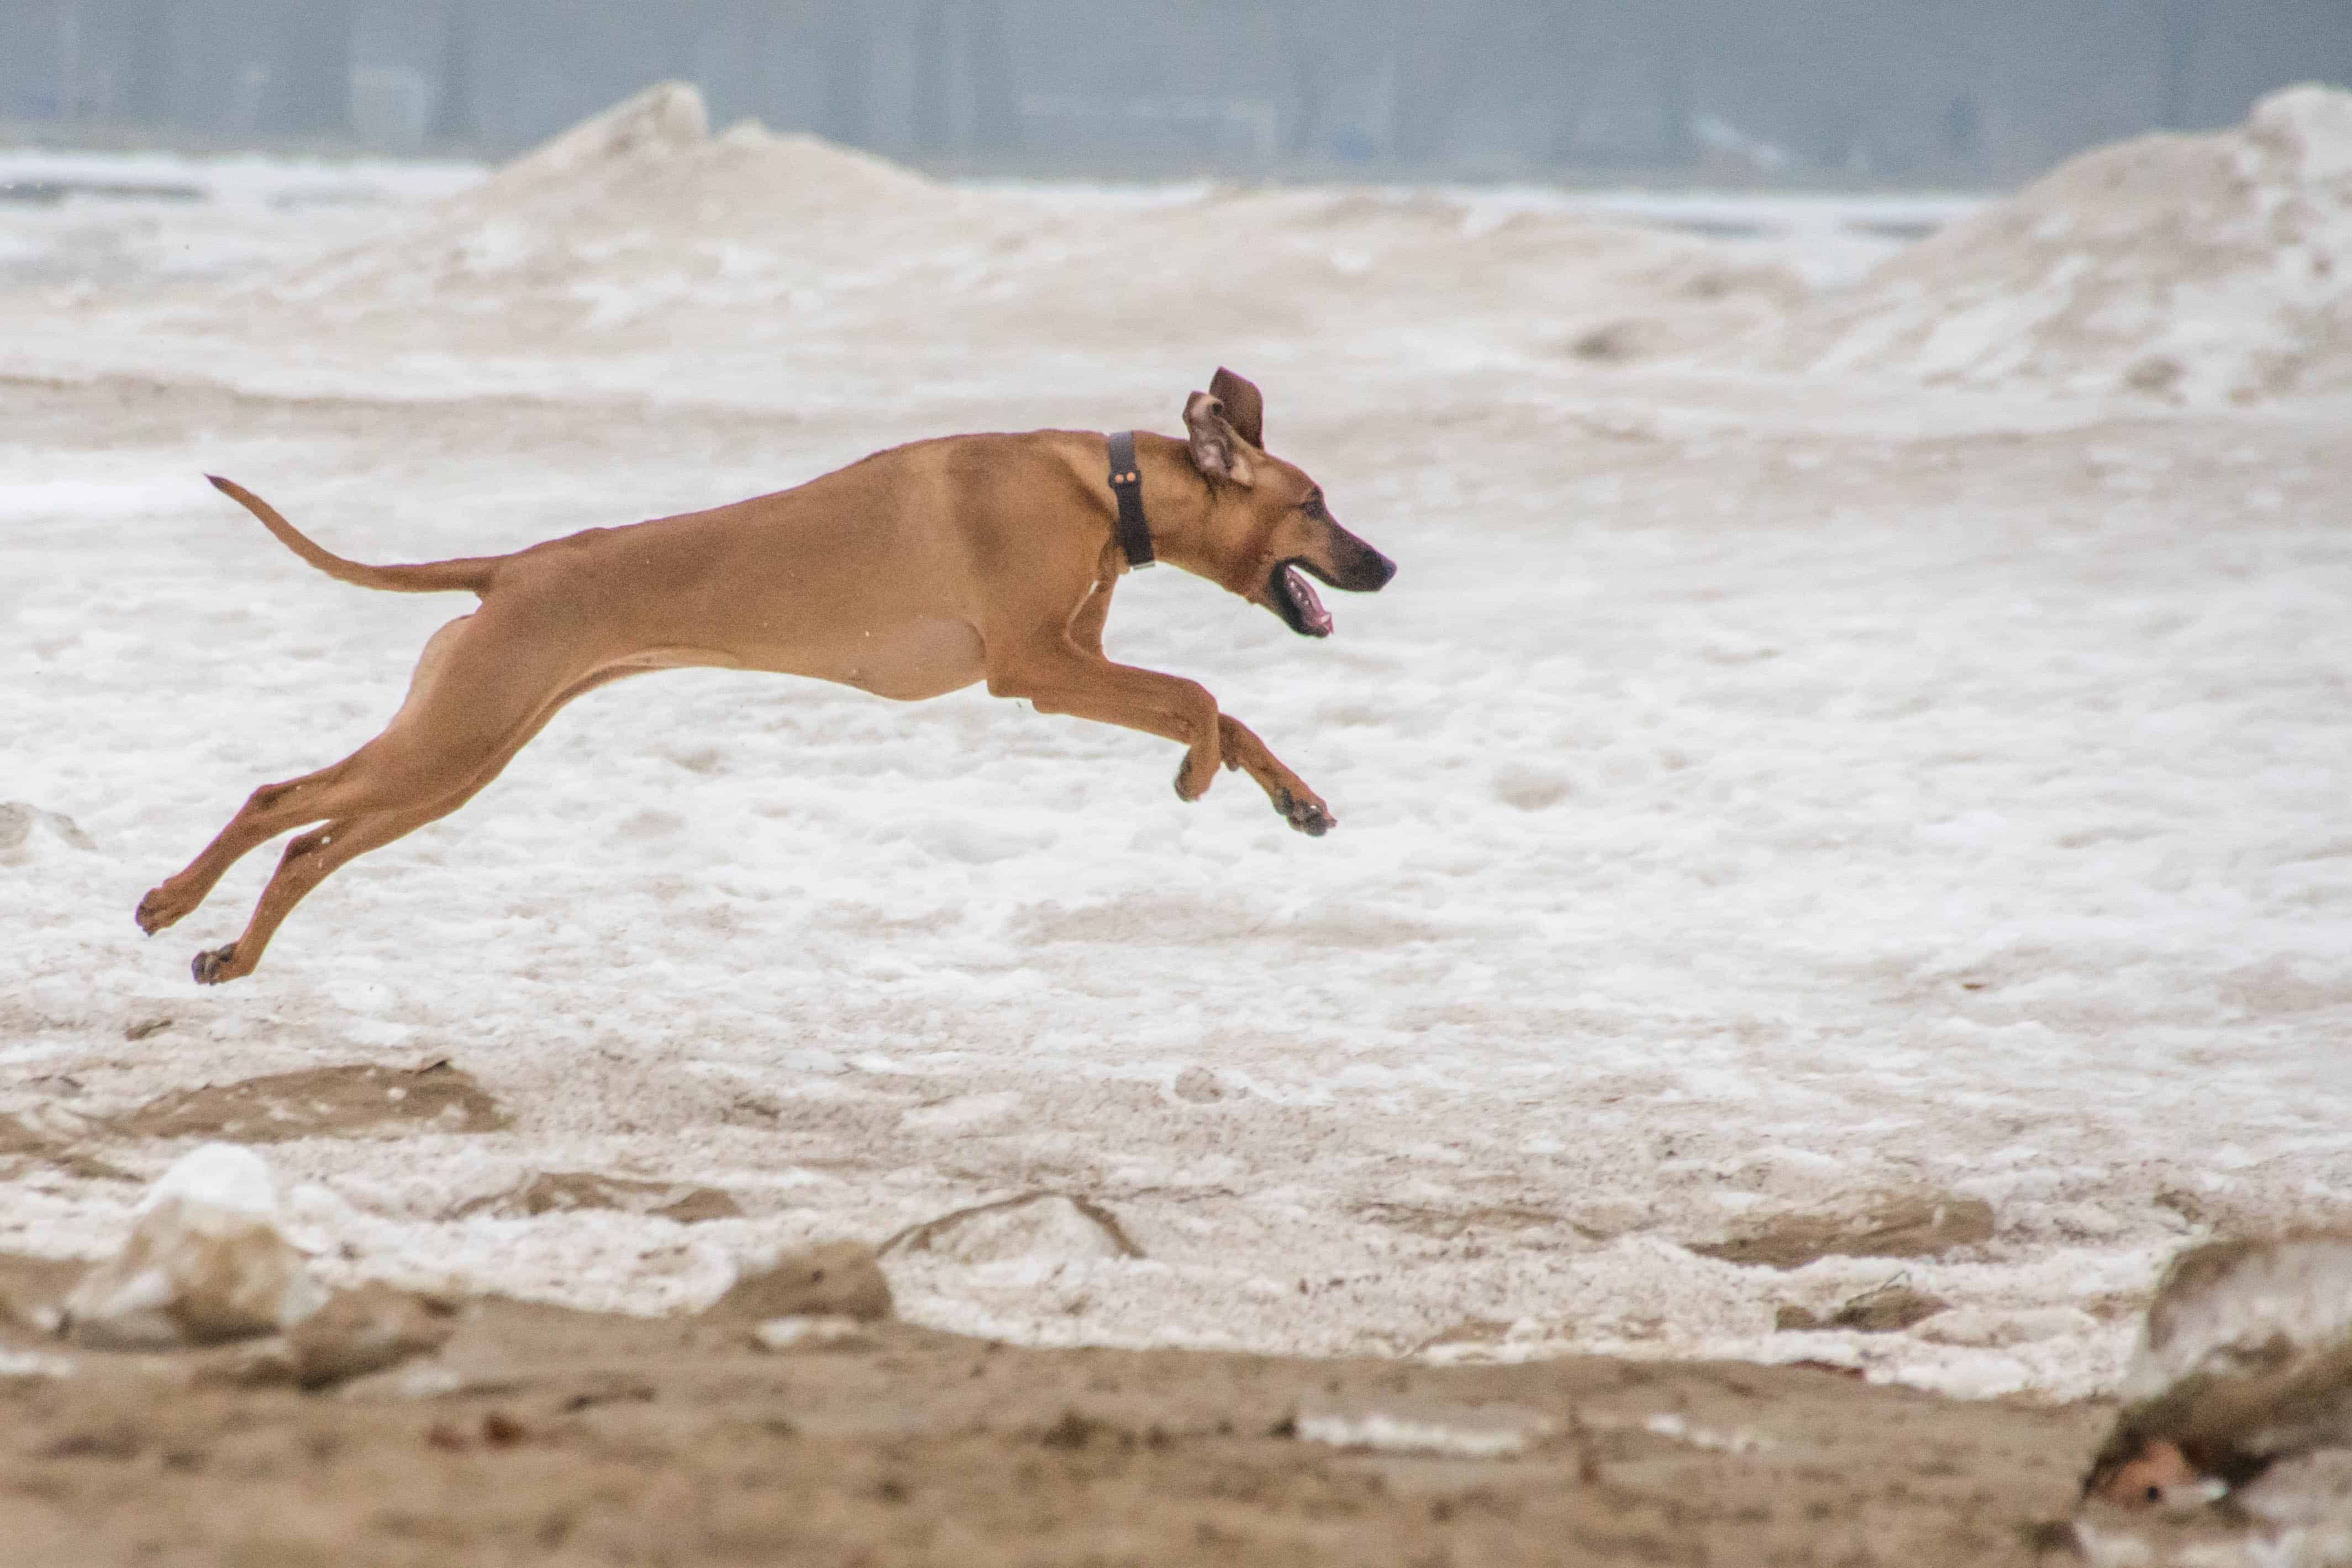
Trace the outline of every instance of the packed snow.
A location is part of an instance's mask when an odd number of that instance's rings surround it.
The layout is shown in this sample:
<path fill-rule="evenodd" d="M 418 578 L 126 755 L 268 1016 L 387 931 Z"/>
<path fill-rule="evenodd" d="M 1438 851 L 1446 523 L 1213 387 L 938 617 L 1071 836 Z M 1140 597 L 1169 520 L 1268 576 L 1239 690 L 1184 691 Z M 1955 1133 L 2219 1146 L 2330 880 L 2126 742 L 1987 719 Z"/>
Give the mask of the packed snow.
<path fill-rule="evenodd" d="M 899 1248 L 886 1260 L 906 1316 L 1011 1339 L 1505 1357 L 1573 1349 L 1832 1361 L 1940 1389 L 2073 1394 L 2113 1384 L 2163 1258 L 2200 1235 L 2340 1215 L 2352 1179 L 2352 855 L 2344 410 L 2293 381 L 2257 407 L 2202 412 L 2022 367 L 1958 388 L 1708 362 L 1706 344 L 1798 330 L 1866 242 L 1821 198 L 1738 198 L 1754 237 L 1675 233 L 1639 206 L 1450 192 L 959 187 L 756 127 L 709 136 L 689 95 L 665 91 L 482 183 L 446 171 L 331 209 L 115 197 L 138 245 L 93 241 L 89 197 L 7 214 L 0 357 L 0 797 L 29 807 L 0 877 L 20 977 L 0 987 L 0 1118 L 101 1161 L 19 1162 L 0 1247 L 98 1257 L 180 1144 L 108 1138 L 110 1121 L 169 1092 L 338 1064 L 454 1062 L 495 1095 L 508 1125 L 279 1130 L 268 1155 L 321 1279 L 467 1285 L 632 1311 L 695 1306 L 783 1247 L 844 1235 L 878 1242 L 955 1211 L 1045 1192 L 1112 1215 L 1139 1258 L 1067 1223 L 990 1248 Z M 1168 744 L 965 692 L 915 707 L 814 683 L 703 670 L 627 683 L 575 705 L 463 813 L 347 868 L 294 914 L 254 978 L 199 991 L 188 956 L 236 933 L 274 858 L 257 852 L 183 926 L 144 941 L 129 912 L 259 784 L 333 761 L 382 726 L 428 633 L 469 601 L 365 594 L 308 570 L 198 477 L 236 477 L 335 551 L 380 561 L 478 553 L 783 487 L 894 442 L 962 429 L 1175 427 L 1186 395 L 1225 362 L 1265 387 L 1269 444 L 1321 479 L 1339 515 L 1403 566 L 1380 597 L 1332 596 L 1339 633 L 1319 644 L 1173 570 L 1123 582 L 1109 632 L 1116 657 L 1197 677 L 1331 801 L 1341 826 L 1320 841 L 1292 835 L 1240 775 L 1182 805 Z M 1880 1193 L 1990 1203 L 1991 1238 L 1912 1257 L 1827 1255 L 1787 1271 L 1708 1255 L 1727 1238 Z M 547 1171 L 721 1188 L 740 1217 L 485 1205 Z M 1784 1304 L 1822 1311 L 1897 1280 L 1951 1307 L 1906 1332 L 1775 1331 Z M 168 265 L 176 225 L 220 264 Z"/>

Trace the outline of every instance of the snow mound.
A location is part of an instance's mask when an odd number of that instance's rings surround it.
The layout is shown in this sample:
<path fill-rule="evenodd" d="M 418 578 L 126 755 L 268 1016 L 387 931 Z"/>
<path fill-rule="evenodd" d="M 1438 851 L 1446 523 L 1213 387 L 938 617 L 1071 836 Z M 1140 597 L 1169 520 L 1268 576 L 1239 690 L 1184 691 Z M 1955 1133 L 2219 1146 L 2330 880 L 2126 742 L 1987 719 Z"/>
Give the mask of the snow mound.
<path fill-rule="evenodd" d="M 1874 372 L 1976 388 L 2030 386 L 2068 395 L 2138 394 L 2206 405 L 2352 388 L 2352 90 L 2305 84 L 2263 100 L 2242 126 L 2206 135 L 2147 135 L 2083 153 L 2020 193 L 1890 258 L 1853 289 L 1801 312 L 1770 354 L 1782 369 Z"/>
<path fill-rule="evenodd" d="M 695 89 L 670 83 L 649 89 L 563 133 L 477 187 L 440 202 L 405 228 L 193 303 L 176 323 L 205 331 L 466 353 L 747 350 L 919 335 L 948 353 L 1209 341 L 1295 339 L 1334 329 L 1360 334 L 1461 331 L 1596 362 L 1692 349 L 1786 313 L 1803 286 L 1782 268 L 1732 262 L 1714 242 L 1565 211 L 1482 214 L 1472 203 L 1421 193 L 1211 188 L 1141 204 L 1084 192 L 952 188 L 871 155 L 744 122 L 714 138 Z"/>
<path fill-rule="evenodd" d="M 33 858 L 36 837 L 55 840 L 78 850 L 93 850 L 97 846 L 70 817 L 21 803 L 0 803 L 0 866 L 24 865 Z"/>
<path fill-rule="evenodd" d="M 527 153 L 484 184 L 436 205 L 414 226 L 306 264 L 226 296 L 208 313 L 216 326 L 375 327 L 398 337 L 438 327 L 477 347 L 495 348 L 642 323 L 661 336 L 663 316 L 688 305 L 722 314 L 781 301 L 842 271 L 903 249 L 908 218 L 952 216 L 958 198 L 909 170 L 804 135 L 776 135 L 748 121 L 714 138 L 698 92 L 673 82 L 649 89 Z"/>
<path fill-rule="evenodd" d="M 708 109 L 698 89 L 688 84 L 673 81 L 656 84 L 551 139 L 516 162 L 498 185 L 526 185 L 627 158 L 662 155 L 689 149 L 709 139 Z"/>

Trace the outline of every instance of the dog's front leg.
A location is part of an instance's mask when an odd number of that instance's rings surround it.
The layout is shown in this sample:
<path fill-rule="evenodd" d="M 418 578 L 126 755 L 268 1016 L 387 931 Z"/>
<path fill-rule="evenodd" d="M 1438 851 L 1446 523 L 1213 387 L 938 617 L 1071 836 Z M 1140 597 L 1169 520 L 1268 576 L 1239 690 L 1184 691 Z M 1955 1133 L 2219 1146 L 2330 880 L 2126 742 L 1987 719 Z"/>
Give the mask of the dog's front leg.
<path fill-rule="evenodd" d="M 1180 742 L 1189 749 L 1174 782 L 1177 795 L 1187 802 L 1198 799 L 1213 781 L 1223 757 L 1221 717 L 1214 698 L 1196 681 L 1116 663 L 1064 642 L 1055 647 L 1026 648 L 1003 656 L 992 647 L 987 688 L 995 696 L 1027 699 L 1039 712 L 1064 714 L 1122 726 Z"/>

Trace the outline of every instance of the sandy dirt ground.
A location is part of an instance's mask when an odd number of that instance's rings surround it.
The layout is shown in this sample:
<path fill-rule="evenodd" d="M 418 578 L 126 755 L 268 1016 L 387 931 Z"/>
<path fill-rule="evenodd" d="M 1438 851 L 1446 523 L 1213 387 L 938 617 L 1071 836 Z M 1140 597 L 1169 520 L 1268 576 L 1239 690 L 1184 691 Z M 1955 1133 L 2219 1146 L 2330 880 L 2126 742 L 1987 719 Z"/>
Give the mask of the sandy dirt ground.
<path fill-rule="evenodd" d="M 0 1538 L 27 1564 L 219 1563 L 282 1568 L 471 1563 L 1118 1564 L 1907 1563 L 1918 1568 L 2047 1562 L 2100 1412 L 1950 1401 L 1820 1370 L 1573 1358 L 1483 1369 L 1170 1352 L 1022 1350 L 888 1322 L 822 1351 L 767 1352 L 738 1324 L 625 1318 L 492 1299 L 470 1303 L 443 1360 L 467 1368 L 467 1387 L 423 1401 L 362 1384 L 330 1396 L 229 1386 L 235 1352 L 86 1360 L 75 1376 L 0 1378 Z M 1343 1448 L 1300 1435 L 1300 1419 L 1361 1407 L 1541 1421 L 1550 1429 L 1520 1453 L 1482 1458 Z M 0 1280 L 37 1289 L 39 1266 L 0 1259 Z M 0 1336 L 0 1356 L 36 1342 Z"/>

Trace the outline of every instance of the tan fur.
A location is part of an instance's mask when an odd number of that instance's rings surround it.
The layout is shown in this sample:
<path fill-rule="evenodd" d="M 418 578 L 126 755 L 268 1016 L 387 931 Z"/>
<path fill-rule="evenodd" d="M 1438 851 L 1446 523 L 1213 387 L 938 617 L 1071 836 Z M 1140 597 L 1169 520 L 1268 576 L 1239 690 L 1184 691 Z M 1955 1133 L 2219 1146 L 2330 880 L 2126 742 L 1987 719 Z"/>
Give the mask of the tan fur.
<path fill-rule="evenodd" d="M 992 694 L 1165 737 L 1187 748 L 1175 788 L 1195 800 L 1222 766 L 1247 771 L 1294 827 L 1318 836 L 1335 823 L 1327 805 L 1195 681 L 1111 662 L 1100 645 L 1112 592 L 1127 563 L 1117 544 L 1105 437 L 1091 432 L 950 436 L 884 452 L 793 489 L 723 507 L 556 539 L 509 555 L 397 566 L 368 566 L 327 552 L 241 486 L 214 479 L 309 563 L 348 583 L 394 591 L 472 590 L 483 603 L 429 638 L 404 703 L 383 732 L 333 766 L 257 790 L 208 847 L 141 901 L 136 919 L 152 934 L 191 913 L 238 858 L 282 832 L 321 823 L 293 839 L 237 941 L 196 956 L 194 977 L 208 984 L 248 974 L 293 905 L 341 865 L 455 810 L 488 784 L 563 704 L 597 687 L 649 669 L 709 665 L 808 676 L 914 701 L 984 681 Z M 1256 447 L 1262 416 L 1256 388 L 1221 369 L 1215 388 L 1187 404 L 1187 440 L 1137 434 L 1146 509 L 1159 557 L 1232 590 L 1310 633 L 1276 603 L 1281 563 L 1296 562 L 1339 586 L 1369 591 L 1385 584 L 1394 566 L 1314 507 L 1312 480 Z M 1223 413 L 1228 395 L 1250 430 L 1246 441 Z"/>
<path fill-rule="evenodd" d="M 2088 1489 L 2088 1494 L 2126 1507 L 2143 1508 L 2160 1502 L 2172 1489 L 2190 1485 L 2200 1479 L 2179 1447 L 2167 1439 L 2150 1439 L 2137 1451 L 2101 1474 Z"/>

